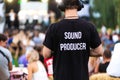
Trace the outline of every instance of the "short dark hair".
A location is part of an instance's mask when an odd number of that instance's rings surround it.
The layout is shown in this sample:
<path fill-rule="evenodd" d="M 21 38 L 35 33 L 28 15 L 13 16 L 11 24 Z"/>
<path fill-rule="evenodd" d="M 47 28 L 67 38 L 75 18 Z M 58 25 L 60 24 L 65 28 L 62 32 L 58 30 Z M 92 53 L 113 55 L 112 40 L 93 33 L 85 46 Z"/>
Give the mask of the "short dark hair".
<path fill-rule="evenodd" d="M 82 1 L 78 0 L 62 0 L 62 1 L 59 5 L 58 3 L 58 7 L 61 11 L 65 11 L 65 9 L 77 9 L 78 11 L 82 9 L 84 7 Z"/>
<path fill-rule="evenodd" d="M 7 36 L 5 34 L 1 34 L 0 32 L 0 41 L 6 41 L 7 40 Z"/>
<path fill-rule="evenodd" d="M 112 55 L 110 50 L 109 49 L 105 49 L 104 53 L 103 54 L 104 57 L 107 58 L 111 58 L 111 54 Z"/>
<path fill-rule="evenodd" d="M 66 9 L 78 8 L 79 4 L 79 0 L 63 0 L 64 4 L 66 5 Z"/>

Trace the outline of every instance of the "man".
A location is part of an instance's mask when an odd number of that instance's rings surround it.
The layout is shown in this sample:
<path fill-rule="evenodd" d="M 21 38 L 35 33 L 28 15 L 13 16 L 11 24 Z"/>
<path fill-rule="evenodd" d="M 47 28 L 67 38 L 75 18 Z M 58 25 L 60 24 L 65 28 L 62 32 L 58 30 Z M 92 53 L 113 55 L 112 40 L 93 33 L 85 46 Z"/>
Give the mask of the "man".
<path fill-rule="evenodd" d="M 10 76 L 9 70 L 12 70 L 12 58 L 11 54 L 9 50 L 5 48 L 7 43 L 7 38 L 4 34 L 0 34 L 0 80 L 9 80 Z"/>
<path fill-rule="evenodd" d="M 77 12 L 79 9 L 80 11 L 82 7 L 83 8 L 82 2 L 78 0 L 63 0 L 63 3 L 57 7 L 61 8 L 59 9 L 65 12 L 65 18 L 62 20 L 56 23 L 51 24 L 46 34 L 45 40 L 43 44 L 44 44 L 43 53 L 44 58 L 48 58 L 52 56 L 50 55 L 53 55 L 53 72 L 54 80 L 89 80 L 88 69 L 88 60 L 90 55 L 93 56 L 99 56 L 103 54 L 103 50 L 99 36 L 96 29 L 93 24 L 90 23 L 84 20 L 79 19 Z"/>

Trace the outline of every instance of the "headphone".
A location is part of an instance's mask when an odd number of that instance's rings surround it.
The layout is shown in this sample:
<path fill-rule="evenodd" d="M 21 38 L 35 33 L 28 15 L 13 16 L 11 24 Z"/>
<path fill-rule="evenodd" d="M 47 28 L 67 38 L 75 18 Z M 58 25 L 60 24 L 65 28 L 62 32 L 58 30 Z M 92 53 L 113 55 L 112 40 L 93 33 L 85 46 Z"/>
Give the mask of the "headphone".
<path fill-rule="evenodd" d="M 69 2 L 72 0 L 62 0 L 62 1 L 59 5 L 58 3 L 58 7 L 61 11 L 65 11 L 66 7 L 66 6 L 70 5 L 69 6 L 77 5 L 78 7 L 78 9 L 76 10 L 80 11 L 84 6 L 82 1 L 80 0 L 76 0 L 73 2 Z"/>
<path fill-rule="evenodd" d="M 3 0 L 0 0 L 0 3 L 3 3 Z"/>

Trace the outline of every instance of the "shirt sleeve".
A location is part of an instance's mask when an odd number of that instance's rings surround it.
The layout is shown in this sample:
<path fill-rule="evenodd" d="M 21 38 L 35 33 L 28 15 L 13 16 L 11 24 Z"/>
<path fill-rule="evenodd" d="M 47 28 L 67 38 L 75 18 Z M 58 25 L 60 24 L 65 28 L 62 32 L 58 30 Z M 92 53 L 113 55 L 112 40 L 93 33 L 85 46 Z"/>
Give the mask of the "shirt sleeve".
<path fill-rule="evenodd" d="M 45 39 L 43 43 L 43 45 L 47 47 L 48 48 L 53 51 L 53 49 L 54 45 L 53 47 L 54 41 L 54 36 L 53 23 L 48 29 L 46 33 Z"/>
<path fill-rule="evenodd" d="M 90 45 L 92 49 L 93 47 L 93 49 L 98 47 L 101 43 L 101 40 L 97 31 L 97 30 L 94 25 L 91 25 L 91 36 Z"/>

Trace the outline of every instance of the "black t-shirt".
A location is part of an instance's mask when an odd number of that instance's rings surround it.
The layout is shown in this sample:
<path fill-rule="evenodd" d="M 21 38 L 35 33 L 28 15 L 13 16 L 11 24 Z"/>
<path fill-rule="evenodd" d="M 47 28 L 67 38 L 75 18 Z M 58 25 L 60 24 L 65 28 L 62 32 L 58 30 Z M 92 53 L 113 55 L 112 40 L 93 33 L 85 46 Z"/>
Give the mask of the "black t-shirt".
<path fill-rule="evenodd" d="M 54 76 L 54 80 L 89 80 L 88 71 L 88 62 L 90 50 L 90 48 L 94 48 L 98 47 L 101 43 L 99 36 L 96 29 L 93 24 L 90 23 L 84 20 L 78 19 L 64 19 L 56 23 L 52 24 L 51 25 L 48 29 L 47 33 L 46 34 L 45 40 L 43 44 L 47 47 L 53 51 L 53 66 Z"/>
<path fill-rule="evenodd" d="M 105 62 L 107 63 L 100 63 L 99 66 L 99 72 L 102 73 L 106 73 L 106 70 L 109 64 L 109 62 Z"/>

